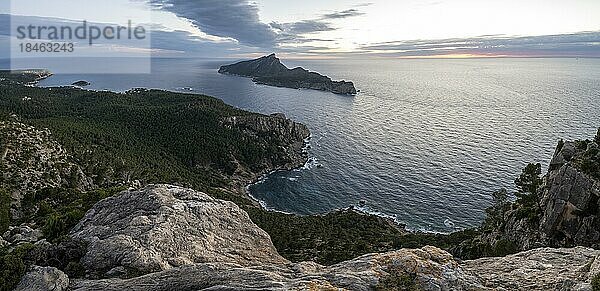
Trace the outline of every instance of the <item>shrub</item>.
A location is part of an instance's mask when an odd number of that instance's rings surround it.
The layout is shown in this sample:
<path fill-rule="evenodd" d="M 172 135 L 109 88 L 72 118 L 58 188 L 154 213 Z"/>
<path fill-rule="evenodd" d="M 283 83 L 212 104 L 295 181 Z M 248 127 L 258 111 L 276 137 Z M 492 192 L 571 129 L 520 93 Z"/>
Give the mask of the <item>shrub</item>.
<path fill-rule="evenodd" d="M 378 283 L 375 287 L 375 290 L 380 291 L 396 291 L 394 290 L 403 291 L 418 291 L 422 290 L 419 285 L 416 279 L 416 275 L 412 274 L 401 273 L 392 271 L 390 274 L 381 278 Z"/>
<path fill-rule="evenodd" d="M 64 271 L 68 276 L 70 278 L 83 278 L 85 275 L 85 269 L 81 263 L 73 261 L 70 261 L 65 268 Z"/>
<path fill-rule="evenodd" d="M 600 272 L 593 277 L 591 282 L 592 288 L 593 291 L 600 291 Z"/>
<path fill-rule="evenodd" d="M 8 191 L 4 190 L 5 189 L 0 189 L 0 234 L 4 233 L 7 230 L 10 225 L 11 217 L 10 209 L 11 197 Z"/>
<path fill-rule="evenodd" d="M 595 137 L 595 139 L 594 139 L 597 144 L 600 145 L 600 128 L 598 128 L 597 135 Z"/>
<path fill-rule="evenodd" d="M 529 163 L 522 171 L 520 177 L 515 180 L 515 184 L 517 185 L 519 192 L 524 195 L 533 194 L 537 194 L 537 191 L 542 182 L 541 175 L 542 171 L 541 170 L 541 164 L 537 164 Z"/>
<path fill-rule="evenodd" d="M 123 189 L 121 188 L 98 189 L 90 192 L 81 192 L 75 189 L 59 188 L 46 188 L 30 194 L 26 195 L 23 201 L 24 221 L 34 221 L 40 225 L 43 225 L 42 231 L 45 237 L 48 241 L 55 242 L 67 234 L 69 230 L 77 224 L 91 207 L 100 200 L 115 195 Z"/>
<path fill-rule="evenodd" d="M 565 143 L 563 139 L 559 140 L 557 147 L 555 151 L 556 151 L 556 153 L 560 152 L 564 146 Z"/>
<path fill-rule="evenodd" d="M 57 213 L 53 213 L 48 217 L 42 230 L 45 237 L 50 241 L 54 241 L 64 235 L 68 231 L 65 217 Z"/>
<path fill-rule="evenodd" d="M 17 247 L 10 253 L 7 248 L 0 249 L 0 291 L 9 291 L 14 289 L 14 288 L 19 282 L 26 271 L 27 266 L 26 257 L 34 248 L 34 246 L 30 244 L 25 244 Z"/>
<path fill-rule="evenodd" d="M 541 172 L 541 164 L 537 164 L 529 163 L 522 171 L 521 176 L 514 181 L 518 189 L 518 190 L 515 194 L 517 198 L 516 202 L 519 207 L 519 217 L 529 217 L 530 222 L 534 222 L 542 211 L 540 204 L 538 195 L 539 189 L 542 184 Z"/>
<path fill-rule="evenodd" d="M 504 220 L 504 213 L 510 210 L 511 206 L 511 202 L 509 200 L 509 195 L 506 189 L 500 189 L 502 190 L 492 193 L 493 205 L 486 209 L 486 217 L 483 223 L 482 227 L 484 230 L 495 229 L 502 229 L 505 223 Z"/>

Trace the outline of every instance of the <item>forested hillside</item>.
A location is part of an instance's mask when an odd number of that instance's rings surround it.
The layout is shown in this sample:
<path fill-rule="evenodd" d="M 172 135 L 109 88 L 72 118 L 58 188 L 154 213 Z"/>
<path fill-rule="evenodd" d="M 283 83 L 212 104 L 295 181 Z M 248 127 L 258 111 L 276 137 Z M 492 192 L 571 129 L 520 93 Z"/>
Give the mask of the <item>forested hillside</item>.
<path fill-rule="evenodd" d="M 224 118 L 231 116 L 256 115 L 232 107 L 215 98 L 201 95 L 180 94 L 161 91 L 140 89 L 122 93 L 88 91 L 72 88 L 55 88 L 47 89 L 25 86 L 18 86 L 3 84 L 0 91 L 0 115 L 5 120 L 12 114 L 20 121 L 41 128 L 48 128 L 59 143 L 74 156 L 75 162 L 84 167 L 84 172 L 92 177 L 96 185 L 103 187 L 114 186 L 122 181 L 139 180 L 143 183 L 179 183 L 199 189 L 224 185 L 223 177 L 234 173 L 240 166 L 259 173 L 263 169 L 266 160 L 272 161 L 283 156 L 280 145 L 273 143 L 269 137 L 251 136 L 236 128 L 229 128 L 222 125 Z"/>

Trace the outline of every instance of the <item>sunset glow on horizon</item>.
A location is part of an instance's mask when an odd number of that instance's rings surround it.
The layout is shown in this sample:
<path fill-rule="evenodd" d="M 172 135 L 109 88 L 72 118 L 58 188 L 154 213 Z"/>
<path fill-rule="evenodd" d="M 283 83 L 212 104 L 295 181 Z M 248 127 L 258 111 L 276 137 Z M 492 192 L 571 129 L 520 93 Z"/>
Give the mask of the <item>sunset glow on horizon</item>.
<path fill-rule="evenodd" d="M 338 0 L 330 1 L 310 0 L 282 2 L 278 0 L 217 0 L 195 1 L 173 0 L 109 0 L 110 5 L 85 11 L 84 17 L 106 23 L 125 17 L 135 18 L 151 10 L 155 35 L 162 34 L 152 42 L 156 55 L 173 56 L 232 57 L 264 54 L 272 52 L 296 58 L 382 57 L 397 58 L 472 58 L 505 57 L 600 57 L 600 0 L 554 1 L 530 0 L 483 1 L 473 0 L 409 0 L 397 1 L 375 0 L 364 2 L 357 0 Z M 54 0 L 51 4 L 34 0 L 19 0 L 19 6 L 32 8 L 28 11 L 13 11 L 0 7 L 0 14 L 48 18 L 66 22 L 83 17 L 73 0 Z M 107 6 L 124 8 L 117 13 L 112 12 Z M 80 0 L 89 3 L 95 3 L 91 0 Z"/>

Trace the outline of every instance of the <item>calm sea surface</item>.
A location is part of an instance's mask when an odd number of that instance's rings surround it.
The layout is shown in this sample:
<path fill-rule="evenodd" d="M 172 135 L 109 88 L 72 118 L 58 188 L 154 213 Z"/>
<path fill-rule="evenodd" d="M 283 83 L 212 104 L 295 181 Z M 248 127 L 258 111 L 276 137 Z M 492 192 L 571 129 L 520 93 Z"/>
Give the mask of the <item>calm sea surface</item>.
<path fill-rule="evenodd" d="M 365 202 L 364 210 L 393 217 L 413 229 L 446 232 L 479 224 L 484 216 L 484 209 L 491 204 L 490 193 L 504 187 L 512 190 L 512 182 L 527 162 L 539 162 L 547 166 L 559 138 L 572 139 L 591 138 L 600 124 L 600 59 L 480 59 L 458 60 L 350 60 L 286 61 L 287 66 L 301 66 L 340 79 L 352 80 L 361 92 L 355 97 L 341 96 L 317 91 L 276 88 L 253 84 L 249 79 L 216 74 L 218 67 L 232 60 L 156 59 L 153 63 L 153 75 L 56 75 L 42 82 L 42 86 L 65 85 L 81 79 L 92 82 L 90 88 L 122 91 L 134 87 L 146 87 L 202 93 L 217 97 L 234 106 L 261 113 L 283 112 L 289 117 L 308 125 L 313 133 L 310 154 L 314 161 L 301 170 L 274 173 L 261 183 L 250 187 L 251 193 L 271 209 L 302 214 L 320 213 Z"/>

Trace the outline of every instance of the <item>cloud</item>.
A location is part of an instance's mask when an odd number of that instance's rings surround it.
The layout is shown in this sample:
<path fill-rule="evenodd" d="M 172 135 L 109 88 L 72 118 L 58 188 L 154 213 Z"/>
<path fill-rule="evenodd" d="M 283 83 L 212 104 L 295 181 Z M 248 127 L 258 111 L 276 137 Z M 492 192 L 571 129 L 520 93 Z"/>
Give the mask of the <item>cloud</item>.
<path fill-rule="evenodd" d="M 217 42 L 196 36 L 187 31 L 169 31 L 160 25 L 153 25 L 151 30 L 147 33 L 151 36 L 150 43 L 141 43 L 124 39 L 117 42 L 121 47 L 130 49 L 133 51 L 141 49 L 147 49 L 149 45 L 154 56 L 165 56 L 219 58 L 227 57 L 233 53 L 241 54 L 257 52 L 255 48 L 242 45 L 233 41 L 225 41 Z M 39 25 L 60 27 L 65 26 L 73 26 L 81 25 L 80 21 L 67 19 L 30 16 L 19 16 L 4 14 L 0 14 L 0 23 L 10 24 L 10 21 L 17 25 L 39 24 Z M 4 25 L 0 27 L 0 58 L 9 58 L 11 40 L 15 40 L 11 35 L 10 25 Z M 92 23 L 100 27 L 105 27 L 110 24 L 102 23 Z M 75 39 L 73 42 L 78 43 Z"/>
<path fill-rule="evenodd" d="M 341 19 L 350 17 L 354 17 L 364 15 L 365 13 L 358 11 L 360 10 L 354 9 L 349 9 L 347 10 L 346 10 L 325 14 L 320 18 L 323 19 Z"/>
<path fill-rule="evenodd" d="M 269 24 L 277 33 L 277 40 L 281 43 L 295 43 L 319 41 L 334 41 L 330 39 L 319 39 L 306 37 L 306 35 L 316 33 L 337 30 L 330 21 L 363 15 L 365 14 L 356 9 L 347 9 L 349 10 L 338 11 L 322 15 L 315 19 L 303 20 L 296 22 L 285 23 L 273 22 Z"/>
<path fill-rule="evenodd" d="M 318 32 L 335 30 L 330 23 L 325 22 L 317 20 L 304 20 L 299 22 L 287 23 L 279 23 L 273 22 L 269 25 L 274 28 L 282 32 L 287 33 L 296 34 L 294 35 L 313 33 Z"/>
<path fill-rule="evenodd" d="M 394 56 L 433 56 L 455 54 L 463 54 L 489 56 L 554 57 L 600 57 L 600 31 L 591 31 L 566 34 L 535 36 L 522 36 L 516 37 L 497 35 L 484 36 L 469 38 L 458 38 L 435 40 L 418 40 L 389 42 L 365 45 L 360 48 L 364 53 Z"/>
<path fill-rule="evenodd" d="M 376 4 L 372 2 L 366 2 L 364 3 L 360 3 L 353 5 L 353 7 L 357 7 L 358 8 L 362 7 L 366 7 Z"/>
<path fill-rule="evenodd" d="M 326 43 L 336 42 L 313 33 L 335 30 L 332 24 L 320 19 L 314 19 L 288 23 L 273 23 L 269 25 L 275 36 L 276 47 L 259 47 L 242 44 L 233 40 L 217 41 L 201 38 L 186 31 L 167 31 L 156 24 L 151 31 L 151 46 L 154 53 L 162 56 L 221 57 L 278 51 L 297 55 L 314 54 L 325 57 L 331 56 L 348 57 L 355 55 L 366 57 L 370 56 L 393 57 L 425 57 L 449 55 L 536 57 L 600 57 L 600 31 L 591 31 L 566 34 L 535 36 L 526 36 L 486 35 L 468 38 L 454 38 L 448 39 L 395 41 L 372 44 L 364 44 L 354 51 L 332 52 Z M 79 25 L 80 21 L 52 18 L 20 16 L 11 16 L 14 23 L 40 23 L 46 25 L 62 26 Z M 0 57 L 9 57 L 10 25 L 2 25 L 0 29 Z M 130 47 L 134 49 L 140 44 L 124 40 L 117 43 L 123 47 Z M 10 15 L 0 13 L 0 23 L 9 23 Z M 97 24 L 102 27 L 107 24 Z"/>
<path fill-rule="evenodd" d="M 178 16 L 189 20 L 203 32 L 210 35 L 237 40 L 241 44 L 261 48 L 275 48 L 282 44 L 313 41 L 315 38 L 308 38 L 304 35 L 328 31 L 332 31 L 336 29 L 330 21 L 363 15 L 358 9 L 350 9 L 324 14 L 316 18 L 287 23 L 277 22 L 266 24 L 260 21 L 257 5 L 245 0 L 204 0 L 200 1 L 178 0 L 147 0 L 157 8 L 173 12 Z M 371 3 L 364 3 L 363 6 L 367 6 Z"/>
<path fill-rule="evenodd" d="M 258 8 L 256 4 L 251 3 L 247 0 L 203 0 L 199 1 L 181 0 L 149 0 L 155 7 L 172 12 L 181 17 L 189 20 L 202 31 L 210 35 L 226 38 L 231 38 L 237 40 L 240 44 L 258 47 L 274 47 L 277 43 L 277 36 L 270 26 L 261 22 L 258 13 Z"/>

